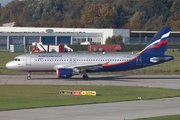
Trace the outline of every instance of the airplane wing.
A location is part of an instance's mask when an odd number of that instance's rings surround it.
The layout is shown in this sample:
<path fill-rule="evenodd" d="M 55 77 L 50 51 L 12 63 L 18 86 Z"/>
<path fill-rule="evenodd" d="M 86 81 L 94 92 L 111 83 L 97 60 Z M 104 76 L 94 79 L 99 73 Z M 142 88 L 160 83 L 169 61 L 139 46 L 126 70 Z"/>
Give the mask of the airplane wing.
<path fill-rule="evenodd" d="M 65 65 L 61 66 L 63 65 L 58 65 L 54 67 L 54 69 L 63 68 L 71 68 L 75 70 L 82 71 L 84 71 L 88 69 L 94 69 L 92 68 L 102 67 L 103 65 L 107 65 L 108 63 L 107 61 L 106 63 L 98 64 L 93 63 L 85 64 L 73 64 Z"/>
<path fill-rule="evenodd" d="M 78 64 L 70 66 L 69 67 L 69 68 L 73 68 L 75 70 L 84 71 L 88 69 L 94 69 L 92 68 L 102 67 L 102 64 L 83 64 L 85 65 L 81 64 L 77 65 Z"/>
<path fill-rule="evenodd" d="M 83 69 L 81 68 L 86 69 L 90 69 L 98 67 L 100 67 L 108 65 L 109 62 L 104 63 L 100 64 L 101 63 L 97 64 L 93 63 L 85 64 L 80 64 L 70 65 L 66 65 L 66 67 L 71 68 L 76 68 Z"/>

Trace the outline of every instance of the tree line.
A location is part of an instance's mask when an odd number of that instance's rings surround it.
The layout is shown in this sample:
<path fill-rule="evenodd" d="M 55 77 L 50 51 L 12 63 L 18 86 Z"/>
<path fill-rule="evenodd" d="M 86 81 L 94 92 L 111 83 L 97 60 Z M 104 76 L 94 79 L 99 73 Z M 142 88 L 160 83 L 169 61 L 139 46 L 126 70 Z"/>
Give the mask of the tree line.
<path fill-rule="evenodd" d="M 127 28 L 133 30 L 159 30 L 163 26 L 171 26 L 173 30 L 180 30 L 180 0 L 21 0 L 23 1 L 18 0 L 14 0 L 5 6 L 0 6 L 0 24 L 11 22 L 16 22 L 16 26 L 29 27 L 49 27 L 82 28 Z"/>

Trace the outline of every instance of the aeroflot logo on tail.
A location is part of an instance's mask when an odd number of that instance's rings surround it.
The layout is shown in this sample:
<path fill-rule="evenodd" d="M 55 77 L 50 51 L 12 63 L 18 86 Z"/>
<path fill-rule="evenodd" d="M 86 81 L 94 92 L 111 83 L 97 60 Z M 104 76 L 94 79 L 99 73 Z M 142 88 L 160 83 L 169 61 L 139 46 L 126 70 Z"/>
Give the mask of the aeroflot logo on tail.
<path fill-rule="evenodd" d="M 169 31 L 168 33 L 164 34 L 161 38 L 153 42 L 143 49 L 140 53 L 145 52 L 143 51 L 148 50 L 152 48 L 159 48 L 162 44 L 166 44 L 168 42 L 168 38 L 170 33 Z"/>
<path fill-rule="evenodd" d="M 168 42 L 168 38 L 170 33 L 169 31 L 168 33 L 164 34 L 160 39 L 155 41 L 146 47 L 145 49 L 153 48 L 157 48 L 161 46 L 162 44 L 166 44 Z"/>
<path fill-rule="evenodd" d="M 38 57 L 62 57 L 62 55 L 38 55 Z"/>

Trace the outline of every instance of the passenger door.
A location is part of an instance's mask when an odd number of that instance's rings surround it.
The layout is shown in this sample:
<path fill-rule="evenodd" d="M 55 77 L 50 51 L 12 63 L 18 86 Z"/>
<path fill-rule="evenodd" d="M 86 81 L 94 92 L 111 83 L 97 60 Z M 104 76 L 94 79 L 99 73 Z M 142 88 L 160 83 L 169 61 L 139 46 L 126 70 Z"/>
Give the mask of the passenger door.
<path fill-rule="evenodd" d="M 31 65 L 31 56 L 26 56 L 26 65 L 29 65 L 27 66 Z"/>

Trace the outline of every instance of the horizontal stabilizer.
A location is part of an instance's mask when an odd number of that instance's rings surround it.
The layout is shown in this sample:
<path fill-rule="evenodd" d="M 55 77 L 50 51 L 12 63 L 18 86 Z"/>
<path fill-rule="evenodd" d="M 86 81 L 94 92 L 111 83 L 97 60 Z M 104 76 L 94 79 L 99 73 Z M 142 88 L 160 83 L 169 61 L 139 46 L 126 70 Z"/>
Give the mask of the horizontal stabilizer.
<path fill-rule="evenodd" d="M 153 57 L 149 59 L 151 60 L 150 61 L 154 63 L 161 61 L 165 61 L 172 60 L 174 58 L 172 57 Z"/>

